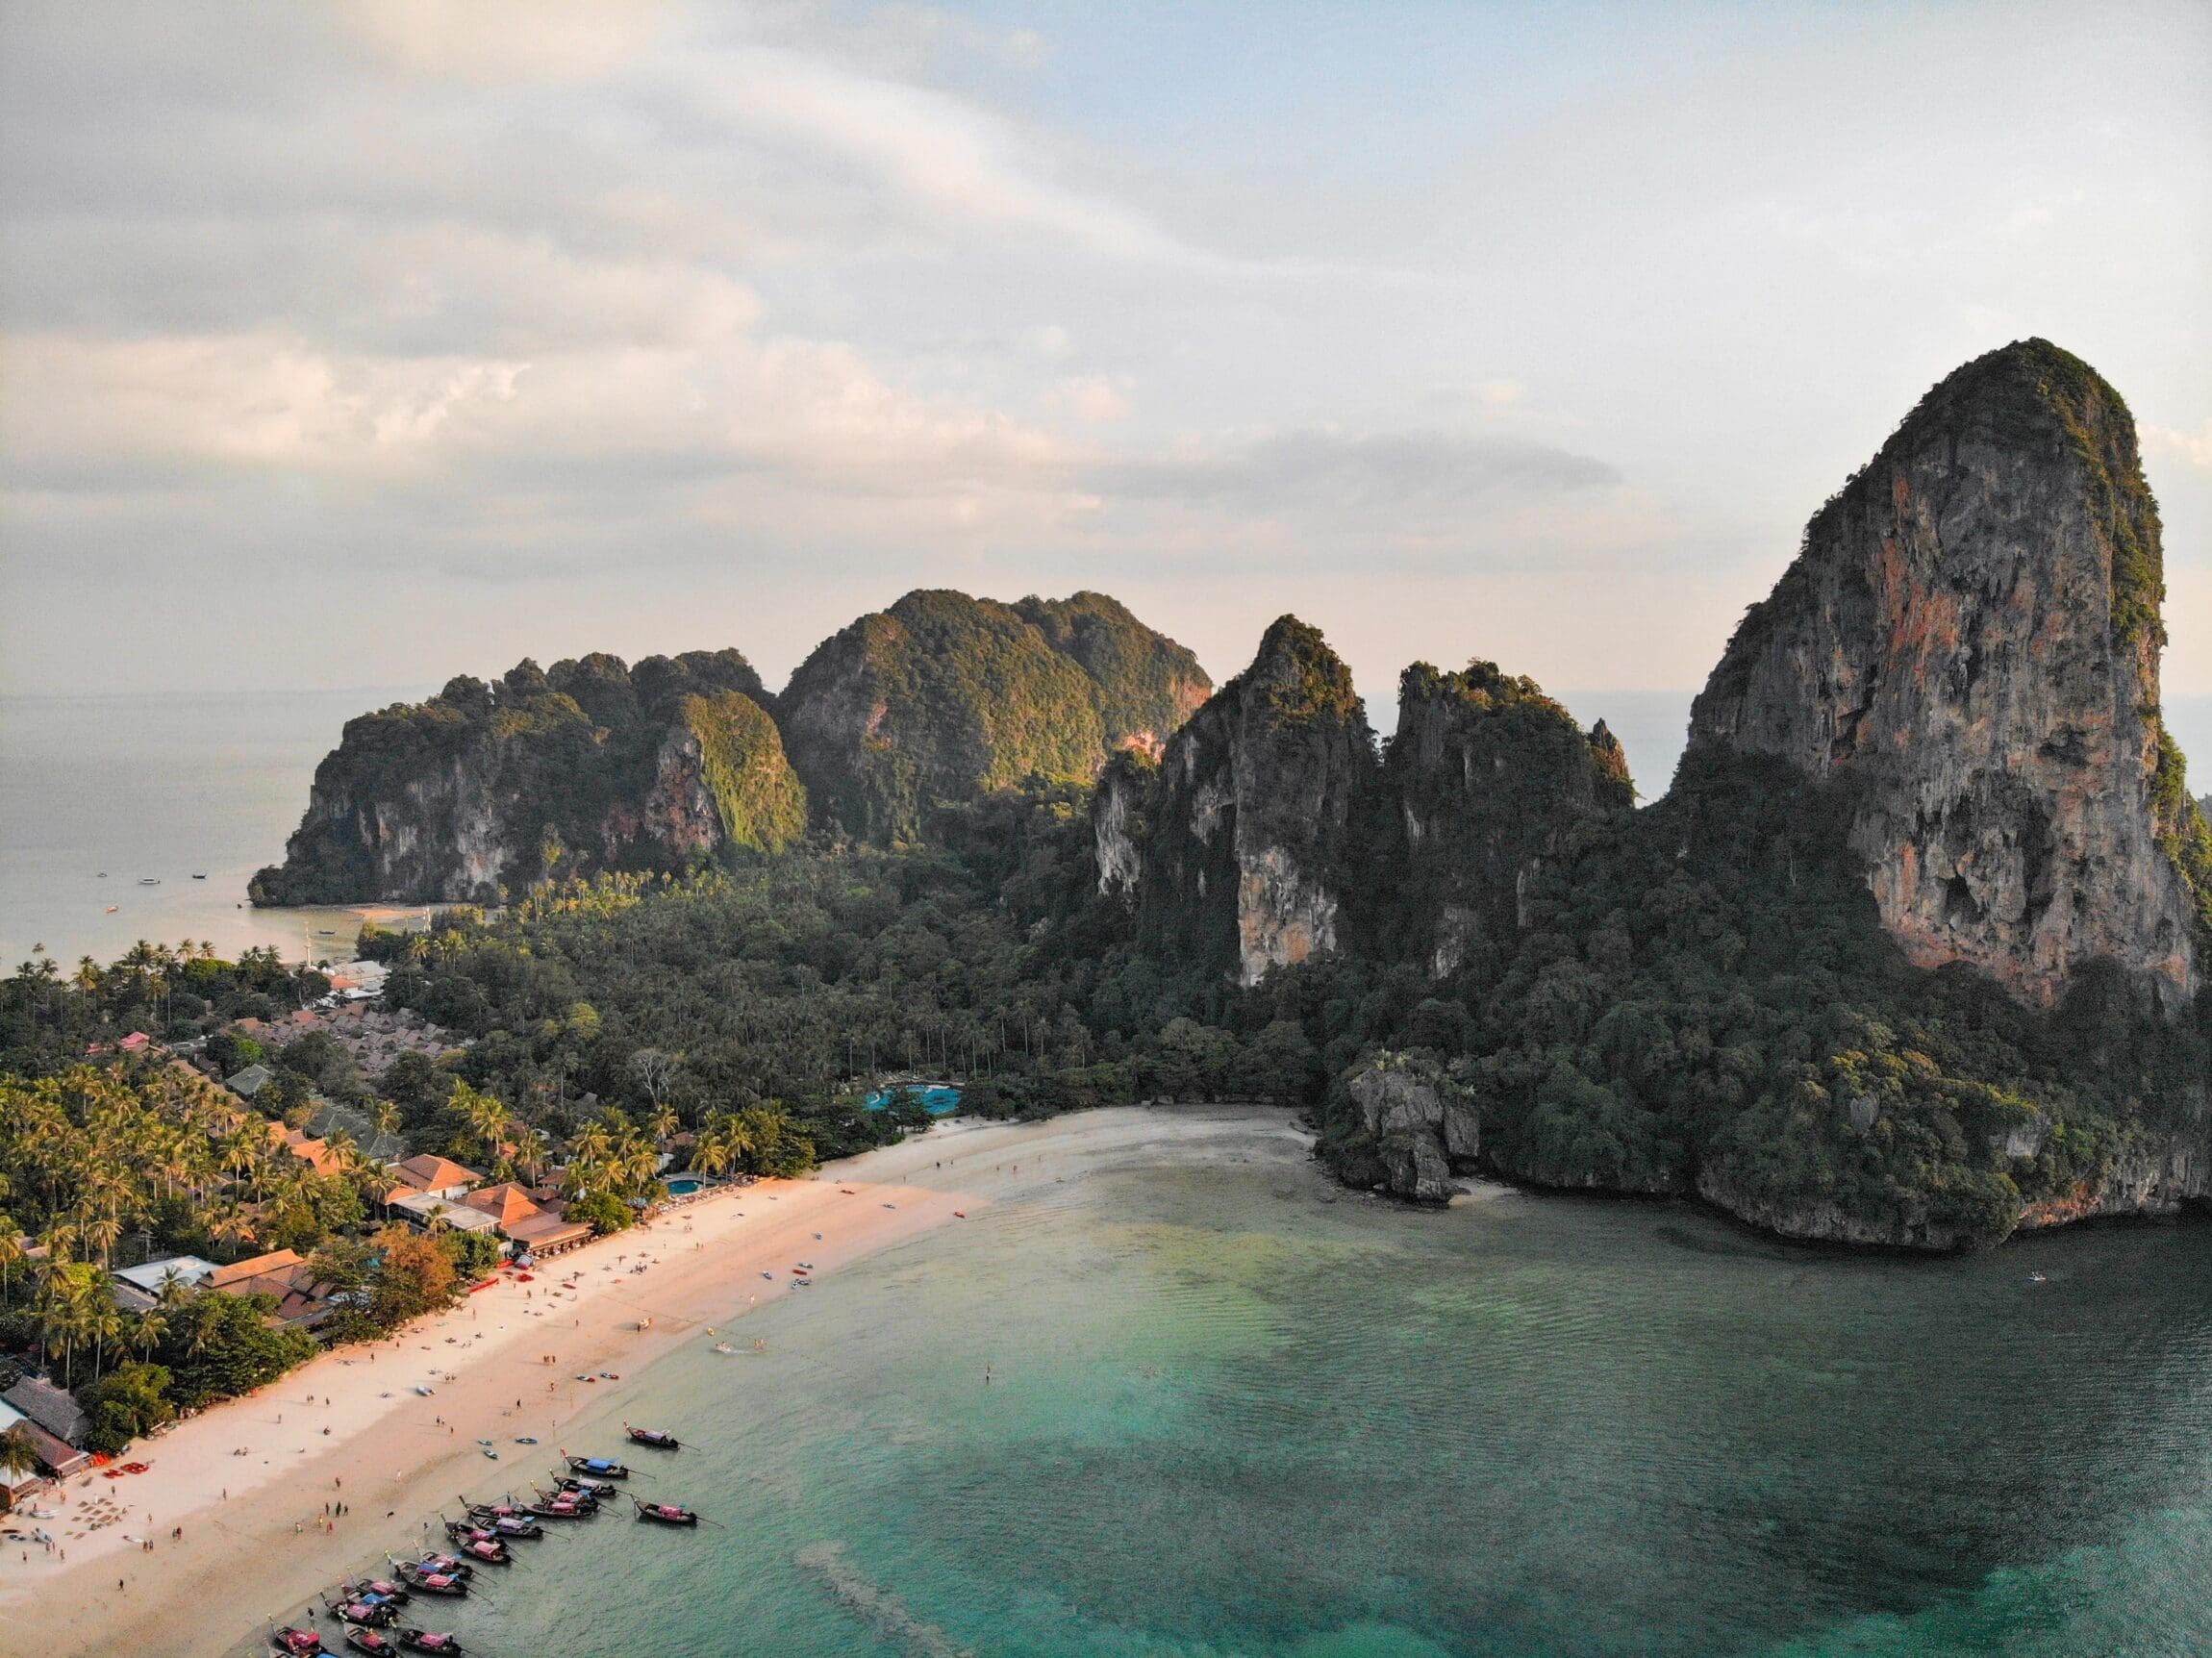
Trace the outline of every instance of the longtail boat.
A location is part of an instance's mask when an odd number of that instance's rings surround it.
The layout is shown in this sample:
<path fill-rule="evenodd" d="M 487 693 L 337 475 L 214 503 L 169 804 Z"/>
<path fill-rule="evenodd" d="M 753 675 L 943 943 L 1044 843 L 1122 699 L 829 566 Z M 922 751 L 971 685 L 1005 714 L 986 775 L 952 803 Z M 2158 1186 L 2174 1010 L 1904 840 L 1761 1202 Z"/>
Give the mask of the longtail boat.
<path fill-rule="evenodd" d="M 320 1635 L 312 1630 L 287 1625 L 278 1628 L 270 1638 L 271 1647 L 288 1658 L 312 1658 L 325 1653 L 327 1649 Z"/>
<path fill-rule="evenodd" d="M 540 1500 L 528 1509 L 531 1514 L 541 1519 L 560 1520 L 577 1520 L 592 1518 L 597 1512 L 596 1501 L 581 1493 L 540 1493 Z"/>
<path fill-rule="evenodd" d="M 400 1650 L 390 1638 L 370 1627 L 352 1626 L 348 1628 L 344 1638 L 347 1645 L 370 1658 L 387 1658 Z"/>
<path fill-rule="evenodd" d="M 468 1592 L 467 1580 L 454 1573 L 436 1570 L 429 1568 L 404 1565 L 397 1568 L 412 1589 L 426 1594 L 450 1596 L 465 1595 Z"/>
<path fill-rule="evenodd" d="M 569 1474 L 556 1474 L 556 1485 L 559 1490 L 591 1496 L 595 1499 L 613 1497 L 621 1489 L 613 1482 Z"/>
<path fill-rule="evenodd" d="M 440 1654 L 463 1654 L 465 1649 L 458 1637 L 451 1633 L 433 1632 L 415 1628 L 404 1628 L 398 1631 L 398 1639 L 403 1646 L 415 1651 Z"/>
<path fill-rule="evenodd" d="M 329 1615 L 350 1625 L 360 1625 L 373 1628 L 387 1626 L 396 1621 L 398 1615 L 397 1603 L 384 1599 L 368 1600 L 350 1598 L 326 1604 Z"/>
<path fill-rule="evenodd" d="M 564 1459 L 571 1471 L 587 1475 L 617 1480 L 629 1477 L 631 1471 L 627 1466 L 619 1462 L 608 1459 L 564 1454 Z"/>
<path fill-rule="evenodd" d="M 440 1552 L 425 1552 L 418 1561 L 408 1563 L 408 1569 L 436 1571 L 467 1579 L 473 1575 L 473 1569 L 468 1563 L 452 1555 Z"/>
<path fill-rule="evenodd" d="M 652 1448 L 673 1451 L 681 1449 L 681 1443 L 674 1435 L 661 1430 L 643 1429 L 623 1423 L 628 1439 L 633 1443 Z"/>
<path fill-rule="evenodd" d="M 365 1579 L 358 1583 L 341 1585 L 340 1593 L 358 1599 L 374 1602 L 388 1600 L 397 1604 L 405 1604 L 410 1597 L 407 1589 L 400 1583 L 386 1579 Z"/>
<path fill-rule="evenodd" d="M 465 1560 L 491 1565 L 506 1566 L 513 1564 L 513 1557 L 504 1544 L 496 1539 L 463 1538 L 455 1540 L 456 1545 Z"/>
<path fill-rule="evenodd" d="M 638 1520 L 654 1521 L 665 1524 L 680 1526 L 695 1526 L 700 1519 L 695 1512 L 677 1504 L 646 1501 L 633 1497 Z"/>

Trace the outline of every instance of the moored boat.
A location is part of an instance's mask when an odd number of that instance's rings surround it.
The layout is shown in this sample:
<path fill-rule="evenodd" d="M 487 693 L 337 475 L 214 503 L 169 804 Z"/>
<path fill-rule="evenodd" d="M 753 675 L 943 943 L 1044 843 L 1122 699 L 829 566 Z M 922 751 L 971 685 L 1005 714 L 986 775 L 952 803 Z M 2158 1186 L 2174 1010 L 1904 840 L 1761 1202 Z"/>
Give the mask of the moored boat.
<path fill-rule="evenodd" d="M 289 1658 L 314 1658 L 328 1651 L 320 1635 L 310 1629 L 287 1625 L 278 1628 L 270 1637 L 270 1644 L 275 1651 Z"/>
<path fill-rule="evenodd" d="M 570 1474 L 556 1474 L 556 1485 L 560 1491 L 588 1495 L 595 1499 L 609 1497 L 618 1494 L 619 1488 L 614 1482 Z"/>
<path fill-rule="evenodd" d="M 365 1599 L 349 1597 L 337 1602 L 327 1603 L 328 1615 L 350 1625 L 372 1627 L 388 1626 L 397 1620 L 398 1605 L 388 1599 Z"/>
<path fill-rule="evenodd" d="M 674 1435 L 662 1430 L 642 1429 L 624 1423 L 629 1440 L 633 1443 L 652 1448 L 673 1451 L 681 1449 L 681 1443 Z"/>
<path fill-rule="evenodd" d="M 349 1626 L 344 1637 L 347 1646 L 371 1658 L 387 1658 L 400 1650 L 391 1639 L 373 1627 Z"/>
<path fill-rule="evenodd" d="M 466 1650 L 457 1636 L 449 1632 L 433 1632 L 415 1628 L 402 1628 L 397 1635 L 402 1645 L 411 1650 L 440 1654 L 461 1654 Z"/>
<path fill-rule="evenodd" d="M 627 1466 L 619 1462 L 608 1459 L 579 1456 L 564 1453 L 564 1459 L 571 1471 L 586 1475 L 617 1480 L 629 1477 L 631 1471 Z"/>
<path fill-rule="evenodd" d="M 410 1597 L 407 1589 L 400 1583 L 386 1579 L 367 1579 L 358 1583 L 340 1585 L 340 1593 L 353 1598 L 369 1602 L 390 1601 L 404 1605 Z"/>
<path fill-rule="evenodd" d="M 695 1526 L 699 1520 L 697 1513 L 678 1504 L 647 1501 L 633 1497 L 639 1520 L 678 1526 Z"/>
<path fill-rule="evenodd" d="M 456 1572 L 434 1570 L 427 1566 L 401 1565 L 396 1568 L 411 1589 L 420 1593 L 445 1596 L 465 1595 L 468 1592 L 468 1580 Z"/>

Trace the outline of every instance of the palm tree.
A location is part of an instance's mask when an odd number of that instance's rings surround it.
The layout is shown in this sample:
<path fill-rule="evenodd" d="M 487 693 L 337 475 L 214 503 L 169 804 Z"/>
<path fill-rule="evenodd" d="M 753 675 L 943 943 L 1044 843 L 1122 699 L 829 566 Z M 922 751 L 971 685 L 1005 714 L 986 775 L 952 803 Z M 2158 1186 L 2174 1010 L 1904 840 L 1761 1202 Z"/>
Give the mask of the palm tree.
<path fill-rule="evenodd" d="M 13 1217 L 0 1212 L 0 1305 L 8 1300 L 9 1273 L 24 1265 L 27 1258 L 27 1251 Z"/>
<path fill-rule="evenodd" d="M 40 1458 L 26 1422 L 17 1422 L 0 1434 L 0 1470 L 6 1470 L 11 1484 L 39 1468 Z"/>

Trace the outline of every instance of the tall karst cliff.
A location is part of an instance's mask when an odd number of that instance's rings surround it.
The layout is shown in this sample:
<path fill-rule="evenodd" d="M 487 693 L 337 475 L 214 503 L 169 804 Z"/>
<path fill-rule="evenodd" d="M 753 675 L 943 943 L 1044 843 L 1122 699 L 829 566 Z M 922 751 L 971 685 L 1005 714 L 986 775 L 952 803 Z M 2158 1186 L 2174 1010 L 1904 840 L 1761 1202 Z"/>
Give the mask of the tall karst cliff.
<path fill-rule="evenodd" d="M 1973 360 L 1935 387 L 1869 465 L 1811 520 L 1800 554 L 1767 599 L 1751 608 L 1693 710 L 1691 747 L 1776 756 L 1809 776 L 1849 788 L 1851 845 L 1864 860 L 1884 925 L 1916 964 L 1970 963 L 2035 1005 L 2050 1005 L 2083 964 L 2104 958 L 2140 976 L 2168 1007 L 2181 1008 L 2199 986 L 2212 914 L 2212 844 L 2159 716 L 2162 578 L 2159 517 L 2141 470 L 2132 417 L 2117 393 L 2084 363 L 2037 339 Z"/>
<path fill-rule="evenodd" d="M 1156 770 L 1134 755 L 1110 767 L 1093 801 L 1094 842 L 1102 893 L 1133 900 L 1147 946 L 1251 985 L 1271 969 L 1336 947 L 1347 863 L 1347 835 L 1366 799 L 1374 762 L 1371 734 L 1348 670 L 1312 627 L 1288 615 L 1270 625 L 1250 666 L 1222 687 L 1169 741 Z"/>
<path fill-rule="evenodd" d="M 848 834 L 884 842 L 917 839 L 932 807 L 1029 781 L 1090 781 L 1117 748 L 1156 747 L 1206 695 L 1211 684 L 1192 654 L 1101 594 L 1080 593 L 1060 602 L 1030 598 L 1013 606 L 945 590 L 916 590 L 825 641 L 795 672 L 781 700 L 786 741 L 820 815 Z"/>
<path fill-rule="evenodd" d="M 489 901 L 546 875 L 610 868 L 678 869 L 727 847 L 778 851 L 805 833 L 807 802 L 765 704 L 771 700 L 742 654 L 727 650 L 645 659 L 633 668 L 597 653 L 543 671 L 527 659 L 493 685 L 460 676 L 425 703 L 396 705 L 347 722 L 340 744 L 318 766 L 304 820 L 288 843 L 285 863 L 258 873 L 250 889 L 256 903 Z"/>
<path fill-rule="evenodd" d="M 1372 850 L 1385 915 L 1378 919 L 1378 947 L 1388 958 L 1420 960 L 1438 978 L 1457 970 L 1478 952 L 1498 963 L 1529 921 L 1526 892 L 1549 858 L 1565 849 L 1575 826 L 1617 816 L 1633 809 L 1634 791 L 1621 746 L 1601 720 L 1587 733 L 1530 679 L 1506 675 L 1494 664 L 1478 661 L 1457 673 L 1416 663 L 1400 676 L 1397 730 L 1389 746 L 1382 783 L 1387 808 Z"/>
<path fill-rule="evenodd" d="M 1532 683 L 1479 661 L 1453 674 L 1418 663 L 1401 676 L 1398 730 L 1381 762 L 1347 670 L 1314 629 L 1288 615 L 1270 626 L 1250 667 L 1222 688 L 1185 726 L 1156 767 L 1137 754 L 1119 758 L 1102 778 L 1092 808 L 1097 891 L 1134 908 L 1144 947 L 1255 985 L 1271 969 L 1338 948 L 1421 965 L 1433 978 L 1450 975 L 1476 953 L 1495 967 L 1523 924 L 1521 892 L 1579 824 L 1621 816 L 1634 801 L 1622 751 L 1602 725 L 1588 733 Z"/>

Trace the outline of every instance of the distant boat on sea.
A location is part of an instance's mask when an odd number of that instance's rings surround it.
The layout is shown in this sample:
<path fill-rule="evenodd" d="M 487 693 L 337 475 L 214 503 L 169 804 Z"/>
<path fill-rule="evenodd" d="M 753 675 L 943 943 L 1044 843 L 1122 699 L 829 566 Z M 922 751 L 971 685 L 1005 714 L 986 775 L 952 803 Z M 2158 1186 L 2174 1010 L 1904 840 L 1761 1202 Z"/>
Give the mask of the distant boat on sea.
<path fill-rule="evenodd" d="M 138 884 L 145 886 L 161 885 L 160 878 L 144 877 L 138 880 Z"/>

